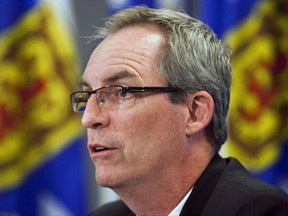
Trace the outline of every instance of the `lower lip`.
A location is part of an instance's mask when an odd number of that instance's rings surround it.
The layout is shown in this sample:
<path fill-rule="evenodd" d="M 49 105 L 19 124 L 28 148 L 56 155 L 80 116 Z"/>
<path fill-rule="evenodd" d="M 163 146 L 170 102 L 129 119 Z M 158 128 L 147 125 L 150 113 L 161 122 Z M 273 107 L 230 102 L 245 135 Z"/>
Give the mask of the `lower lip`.
<path fill-rule="evenodd" d="M 114 153 L 115 153 L 116 149 L 107 149 L 109 150 L 97 151 L 99 152 L 92 151 L 94 152 L 90 151 L 90 155 L 92 159 L 101 158 L 106 158 L 110 156 Z"/>

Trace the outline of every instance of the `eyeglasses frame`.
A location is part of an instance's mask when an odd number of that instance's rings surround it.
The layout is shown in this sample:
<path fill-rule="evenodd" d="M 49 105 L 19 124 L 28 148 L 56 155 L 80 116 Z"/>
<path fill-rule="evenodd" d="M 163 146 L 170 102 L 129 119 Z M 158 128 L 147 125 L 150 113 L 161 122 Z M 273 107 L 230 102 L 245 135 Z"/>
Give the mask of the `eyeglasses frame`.
<path fill-rule="evenodd" d="M 89 95 L 89 99 L 90 98 L 92 94 L 96 94 L 96 92 L 100 90 L 105 88 L 116 87 L 120 87 L 121 89 L 121 96 L 124 97 L 125 97 L 127 93 L 132 93 L 147 92 L 166 93 L 178 92 L 178 90 L 172 87 L 164 86 L 131 86 L 113 85 L 108 85 L 89 91 L 83 91 L 85 90 L 77 91 L 73 92 L 70 96 L 70 100 L 73 107 L 74 100 L 73 102 L 73 95 L 77 94 L 78 93 L 86 93 Z M 73 109 L 75 112 L 79 112 L 81 111 L 76 111 Z"/>

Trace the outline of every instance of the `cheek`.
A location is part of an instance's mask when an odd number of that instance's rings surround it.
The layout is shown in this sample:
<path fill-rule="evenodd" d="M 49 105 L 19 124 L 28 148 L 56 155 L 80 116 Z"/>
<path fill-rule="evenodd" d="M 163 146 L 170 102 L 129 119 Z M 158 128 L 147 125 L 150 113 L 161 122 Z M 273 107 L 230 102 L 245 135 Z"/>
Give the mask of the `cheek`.
<path fill-rule="evenodd" d="M 141 108 L 137 109 L 132 109 L 125 111 L 127 112 L 118 113 L 116 121 L 118 121 L 117 128 L 118 131 L 125 131 L 125 134 L 128 134 L 132 137 L 136 137 L 144 135 L 147 136 L 154 134 L 152 133 L 157 133 L 158 130 L 162 128 L 164 115 L 160 112 L 155 111 L 155 109 L 149 108 Z"/>
<path fill-rule="evenodd" d="M 158 124 L 157 126 L 158 118 L 159 118 L 158 114 L 152 113 L 147 110 L 142 109 L 142 110 L 137 109 L 136 111 L 131 110 L 127 110 L 124 114 L 119 112 L 115 121 L 117 121 L 117 125 L 115 130 L 123 140 L 124 145 L 133 145 L 133 148 L 136 148 L 142 144 L 152 139 L 154 133 L 157 133 L 158 128 L 157 130 Z M 118 133 L 120 132 L 121 134 Z M 129 146 L 124 146 L 127 147 Z"/>
<path fill-rule="evenodd" d="M 161 104 L 157 106 L 157 102 L 149 106 L 145 109 L 141 108 L 133 110 L 128 110 L 124 113 L 119 111 L 117 118 L 118 124 L 116 131 L 121 131 L 121 136 L 120 134 L 125 151 L 128 155 L 138 158 L 138 160 L 143 157 L 146 161 L 151 160 L 155 157 L 157 158 L 162 157 L 161 154 L 166 155 L 172 152 L 175 153 L 174 147 L 176 148 L 175 143 L 180 143 L 181 136 L 185 137 L 181 112 L 173 109 L 167 108 Z"/>

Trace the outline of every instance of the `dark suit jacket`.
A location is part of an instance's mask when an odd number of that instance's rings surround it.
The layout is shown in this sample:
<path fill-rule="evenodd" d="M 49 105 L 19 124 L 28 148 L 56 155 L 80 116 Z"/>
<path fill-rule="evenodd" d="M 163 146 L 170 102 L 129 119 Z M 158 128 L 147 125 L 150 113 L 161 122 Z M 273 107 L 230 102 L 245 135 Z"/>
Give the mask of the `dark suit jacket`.
<path fill-rule="evenodd" d="M 181 212 L 180 216 L 253 216 L 288 216 L 288 195 L 281 190 L 257 179 L 250 174 L 236 159 L 230 158 L 223 160 L 217 153 L 211 161 L 204 172 L 194 186 L 193 190 L 185 204 Z M 121 200 L 115 202 L 106 204 L 90 214 L 90 216 L 136 216 Z"/>

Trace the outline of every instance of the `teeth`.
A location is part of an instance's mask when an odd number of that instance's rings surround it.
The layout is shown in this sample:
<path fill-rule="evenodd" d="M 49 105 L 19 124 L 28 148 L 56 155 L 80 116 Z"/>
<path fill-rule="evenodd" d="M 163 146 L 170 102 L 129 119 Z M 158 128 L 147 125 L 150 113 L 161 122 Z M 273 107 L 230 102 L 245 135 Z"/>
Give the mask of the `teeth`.
<path fill-rule="evenodd" d="M 103 147 L 96 147 L 95 150 L 97 151 L 101 151 L 106 149 Z"/>

